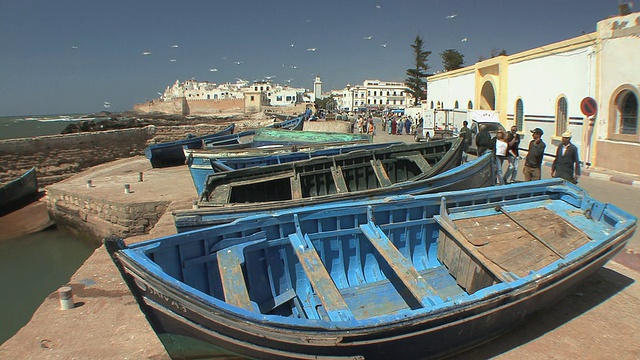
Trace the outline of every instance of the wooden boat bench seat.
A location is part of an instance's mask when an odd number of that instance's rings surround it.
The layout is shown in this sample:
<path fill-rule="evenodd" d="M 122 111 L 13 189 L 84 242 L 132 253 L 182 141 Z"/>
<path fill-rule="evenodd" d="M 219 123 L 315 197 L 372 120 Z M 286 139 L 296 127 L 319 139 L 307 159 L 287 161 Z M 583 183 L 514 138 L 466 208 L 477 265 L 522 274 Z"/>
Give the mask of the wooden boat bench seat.
<path fill-rule="evenodd" d="M 432 167 L 422 154 L 421 154 L 417 151 L 410 154 L 404 154 L 396 157 L 394 158 L 408 160 L 413 162 L 421 169 L 423 173 L 427 173 Z"/>
<path fill-rule="evenodd" d="M 408 259 L 403 256 L 379 227 L 371 222 L 359 225 L 362 232 L 386 261 L 388 265 L 392 268 L 395 274 L 409 291 L 414 298 L 424 307 L 432 306 L 443 302 L 443 300 L 437 296 L 437 292 L 426 281 Z"/>
<path fill-rule="evenodd" d="M 319 298 L 328 316 L 331 321 L 346 321 L 356 319 L 344 300 L 340 292 L 327 271 L 312 243 L 308 236 L 294 233 L 289 235 L 290 242 L 294 251 L 316 294 Z"/>

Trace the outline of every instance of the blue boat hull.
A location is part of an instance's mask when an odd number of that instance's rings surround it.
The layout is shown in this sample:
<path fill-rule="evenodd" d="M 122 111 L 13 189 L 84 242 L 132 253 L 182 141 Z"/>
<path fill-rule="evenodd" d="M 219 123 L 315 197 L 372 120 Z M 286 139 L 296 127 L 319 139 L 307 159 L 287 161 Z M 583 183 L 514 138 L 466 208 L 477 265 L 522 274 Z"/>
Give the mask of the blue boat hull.
<path fill-rule="evenodd" d="M 0 216 L 16 210 L 22 206 L 32 202 L 37 197 L 39 190 L 36 171 L 35 166 L 17 178 L 7 183 L 0 187 Z"/>
<path fill-rule="evenodd" d="M 185 158 L 183 148 L 194 149 L 201 149 L 203 146 L 203 141 L 214 141 L 216 139 L 226 135 L 232 134 L 234 129 L 235 125 L 231 123 L 228 127 L 221 131 L 216 133 L 198 137 L 194 137 L 171 142 L 149 145 L 144 151 L 145 155 L 150 161 L 151 165 L 155 168 L 175 166 L 185 164 Z"/>
<path fill-rule="evenodd" d="M 368 150 L 386 147 L 399 144 L 399 143 L 374 143 L 370 144 L 361 144 L 345 146 L 332 146 L 322 149 L 295 151 L 282 152 L 278 153 L 249 156 L 209 157 L 205 153 L 192 155 L 187 158 L 187 162 L 189 169 L 197 194 L 201 194 L 204 190 L 207 177 L 216 172 L 236 170 L 250 167 L 265 166 L 287 163 L 296 161 L 307 160 L 315 157 L 324 156 L 330 156 L 363 150 Z"/>
<path fill-rule="evenodd" d="M 121 240 L 109 240 L 104 243 L 161 340 L 169 333 L 197 340 L 244 356 L 266 359 L 333 357 L 377 359 L 400 358 L 434 358 L 455 354 L 507 331 L 532 313 L 558 300 L 573 286 L 594 272 L 621 250 L 635 230 L 637 219 L 616 207 L 595 201 L 575 186 L 556 180 L 418 196 L 408 196 L 292 209 L 240 219 L 236 222 L 126 246 Z M 478 231 L 472 222 L 505 224 L 506 217 L 518 217 L 522 230 L 545 239 L 522 239 L 520 246 L 514 237 L 503 243 L 499 239 L 478 243 L 480 237 L 472 237 L 458 247 L 459 232 Z M 520 217 L 531 212 L 553 214 L 546 221 Z M 505 257 L 494 252 L 507 245 L 505 254 L 518 246 L 527 251 Z M 219 356 L 222 351 L 202 349 L 198 356 Z M 570 231 L 543 235 L 551 227 Z M 164 343 L 173 358 L 183 356 Z M 556 257 L 551 250 L 560 249 Z"/>

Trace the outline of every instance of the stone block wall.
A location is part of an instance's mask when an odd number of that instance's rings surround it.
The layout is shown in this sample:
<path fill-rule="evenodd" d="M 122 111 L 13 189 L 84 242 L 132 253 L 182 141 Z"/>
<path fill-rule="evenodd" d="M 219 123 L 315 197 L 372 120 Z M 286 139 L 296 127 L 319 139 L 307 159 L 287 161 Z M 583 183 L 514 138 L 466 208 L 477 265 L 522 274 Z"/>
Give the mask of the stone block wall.
<path fill-rule="evenodd" d="M 0 182 L 2 183 L 12 180 L 32 167 L 36 167 L 39 185 L 44 186 L 57 182 L 87 168 L 114 160 L 144 154 L 144 149 L 155 134 L 155 126 L 150 127 L 118 130 L 25 138 L 0 140 Z"/>
<path fill-rule="evenodd" d="M 202 99 L 186 100 L 186 114 L 196 115 L 197 114 L 211 114 L 229 112 L 244 113 L 244 99 L 226 99 L 220 100 Z"/>
<path fill-rule="evenodd" d="M 54 186 L 47 188 L 49 212 L 56 222 L 57 227 L 76 236 L 99 244 L 101 239 L 112 236 L 124 237 L 146 234 L 152 229 L 170 204 L 170 202 L 162 202 L 128 203 L 124 204 L 90 196 L 84 196 L 58 189 Z"/>

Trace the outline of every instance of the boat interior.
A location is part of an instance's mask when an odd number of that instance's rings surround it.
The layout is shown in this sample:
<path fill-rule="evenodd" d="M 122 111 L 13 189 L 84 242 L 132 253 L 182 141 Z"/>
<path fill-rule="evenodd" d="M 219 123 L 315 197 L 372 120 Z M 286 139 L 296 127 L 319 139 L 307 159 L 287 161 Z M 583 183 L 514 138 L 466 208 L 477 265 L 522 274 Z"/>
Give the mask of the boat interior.
<path fill-rule="evenodd" d="M 254 313 L 294 318 L 334 321 L 364 320 L 386 315 L 397 315 L 469 298 L 470 294 L 488 294 L 526 277 L 544 274 L 574 258 L 611 234 L 623 219 L 605 205 L 585 199 L 577 193 L 550 192 L 547 186 L 487 196 L 478 191 L 473 196 L 391 204 L 371 205 L 365 209 L 345 207 L 288 215 L 282 218 L 266 217 L 258 227 L 244 228 L 242 223 L 219 227 L 225 231 L 207 229 L 187 233 L 179 240 L 163 242 L 146 250 L 145 254 L 169 275 L 209 296 Z"/>
<path fill-rule="evenodd" d="M 200 203 L 216 204 L 280 201 L 367 190 L 390 186 L 397 183 L 425 178 L 433 172 L 432 167 L 446 156 L 447 152 L 451 147 L 452 142 L 443 142 L 441 146 L 426 147 L 404 151 L 353 153 L 329 157 L 321 157 L 299 162 L 258 168 L 251 168 L 232 172 L 213 174 L 207 177 L 205 191 L 201 194 Z"/>

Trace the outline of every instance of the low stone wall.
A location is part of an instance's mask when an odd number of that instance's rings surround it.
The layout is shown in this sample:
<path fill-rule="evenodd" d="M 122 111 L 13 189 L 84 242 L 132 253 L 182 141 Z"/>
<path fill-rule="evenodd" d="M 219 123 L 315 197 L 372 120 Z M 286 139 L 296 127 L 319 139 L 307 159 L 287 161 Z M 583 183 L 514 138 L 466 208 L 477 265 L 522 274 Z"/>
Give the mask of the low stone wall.
<path fill-rule="evenodd" d="M 36 167 L 39 185 L 44 186 L 57 182 L 87 168 L 114 160 L 143 154 L 148 142 L 154 137 L 156 129 L 153 125 L 142 128 L 138 128 L 97 132 L 2 140 L 0 142 L 0 182 L 5 182 L 13 179 L 32 167 Z"/>
<path fill-rule="evenodd" d="M 56 223 L 57 227 L 78 237 L 92 242 L 111 236 L 126 237 L 145 234 L 152 229 L 170 204 L 170 202 L 162 202 L 128 203 L 124 204 L 90 196 L 84 196 L 58 189 L 54 186 L 47 188 L 49 212 Z"/>
<path fill-rule="evenodd" d="M 352 129 L 351 123 L 347 121 L 305 121 L 303 129 L 305 131 L 329 132 L 344 133 L 351 133 Z"/>

